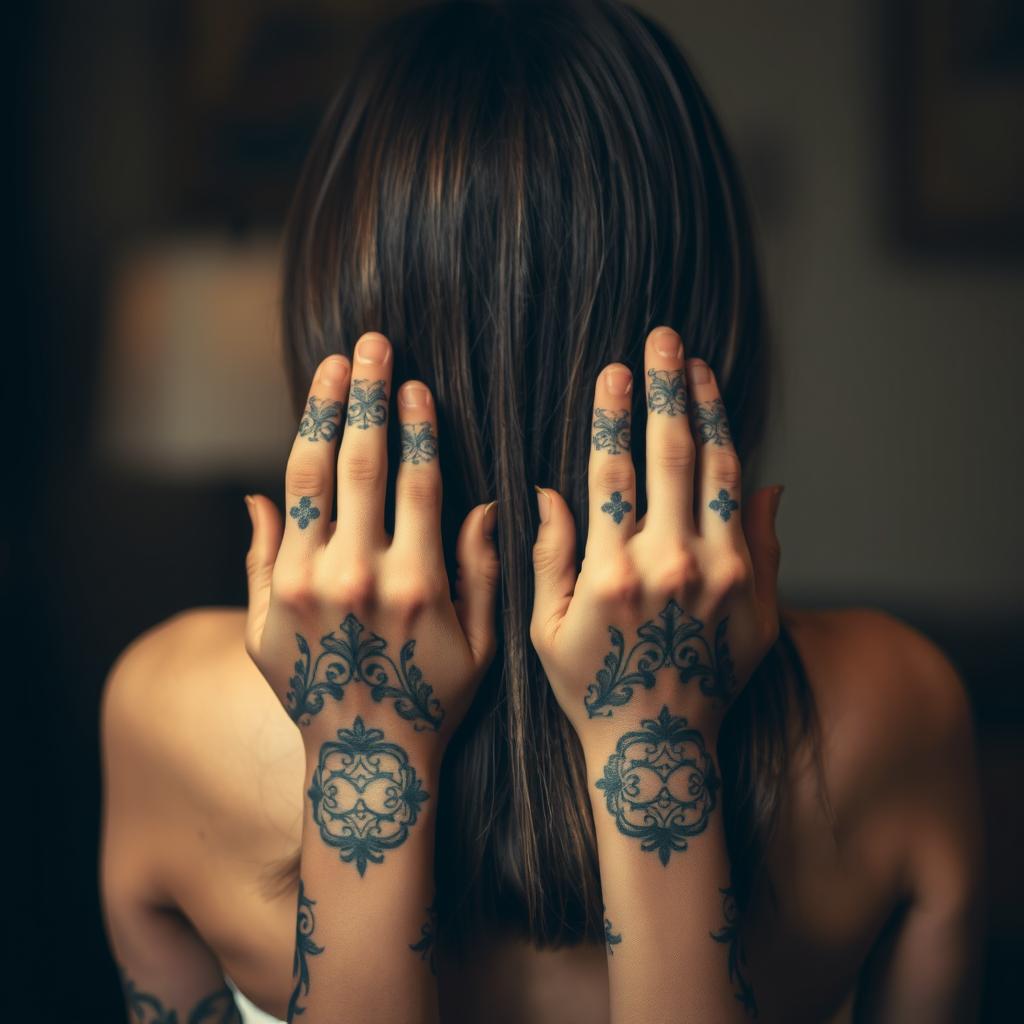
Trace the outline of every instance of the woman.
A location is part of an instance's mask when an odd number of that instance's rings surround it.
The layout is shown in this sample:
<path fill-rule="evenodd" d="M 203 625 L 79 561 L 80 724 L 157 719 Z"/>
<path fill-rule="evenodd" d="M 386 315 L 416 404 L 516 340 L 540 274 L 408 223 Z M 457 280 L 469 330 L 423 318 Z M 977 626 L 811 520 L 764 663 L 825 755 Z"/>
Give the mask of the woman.
<path fill-rule="evenodd" d="M 977 1010 L 979 828 L 969 713 L 960 681 L 944 655 L 912 628 L 876 611 L 778 611 L 774 519 L 780 487 L 742 496 L 739 476 L 762 432 L 768 359 L 749 221 L 732 160 L 712 112 L 677 49 L 655 25 L 624 5 L 599 3 L 445 3 L 401 16 L 377 36 L 325 118 L 299 185 L 286 236 L 284 312 L 287 366 L 300 422 L 285 474 L 286 516 L 264 497 L 250 498 L 249 609 L 200 609 L 178 616 L 135 641 L 110 673 L 103 714 L 106 801 L 102 879 L 107 926 L 133 1020 L 237 1020 L 231 984 L 277 1018 L 360 1021 L 559 1021 L 819 1020 L 968 1021 Z"/>

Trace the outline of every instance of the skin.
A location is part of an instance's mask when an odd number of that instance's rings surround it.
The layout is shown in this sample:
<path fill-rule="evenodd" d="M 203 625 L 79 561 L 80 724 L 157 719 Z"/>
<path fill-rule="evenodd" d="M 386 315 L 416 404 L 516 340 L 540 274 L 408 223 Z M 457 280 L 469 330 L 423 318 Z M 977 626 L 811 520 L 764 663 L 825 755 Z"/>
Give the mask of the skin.
<path fill-rule="evenodd" d="M 918 632 L 871 610 L 783 613 L 806 664 L 822 722 L 826 813 L 806 744 L 793 753 L 777 830 L 768 849 L 768 878 L 743 921 L 730 921 L 722 893 L 730 885 L 719 801 L 661 850 L 644 850 L 608 783 L 612 756 L 652 723 L 686 721 L 687 751 L 699 753 L 713 778 L 718 726 L 778 630 L 773 492 L 762 491 L 740 504 L 739 472 L 713 377 L 686 360 L 677 334 L 655 330 L 646 343 L 649 512 L 635 521 L 635 482 L 621 415 L 630 403 L 621 363 L 605 368 L 595 385 L 591 463 L 591 533 L 580 574 L 572 564 L 573 522 L 564 501 L 550 488 L 538 493 L 537 598 L 530 635 L 585 752 L 606 904 L 606 945 L 543 953 L 497 935 L 461 964 L 429 957 L 433 796 L 442 752 L 493 652 L 493 594 L 500 574 L 485 505 L 470 511 L 460 535 L 457 601 L 448 601 L 439 546 L 440 479 L 425 423 L 436 423 L 429 392 L 418 406 L 398 406 L 401 422 L 415 425 L 399 475 L 395 537 L 384 536 L 381 407 L 367 389 L 380 379 L 390 391 L 389 345 L 367 374 L 334 356 L 319 369 L 311 391 L 320 406 L 299 428 L 286 476 L 287 520 L 264 498 L 254 500 L 249 611 L 206 609 L 180 615 L 135 641 L 112 670 L 104 701 L 105 811 L 102 866 L 104 906 L 113 953 L 134 985 L 186 1010 L 223 986 L 223 970 L 259 1005 L 282 1018 L 299 1004 L 307 1021 L 332 1018 L 340 1007 L 362 1020 L 505 1020 L 509 1021 L 750 1019 L 739 994 L 748 985 L 764 1020 L 850 1019 L 855 988 L 869 1019 L 966 1020 L 975 1012 L 978 941 L 979 821 L 969 714 L 961 685 L 945 656 Z M 329 745 L 357 730 L 378 730 L 394 765 L 415 773 L 420 800 L 413 820 L 375 862 L 338 845 L 314 782 L 339 761 Z M 389 694 L 374 701 L 368 680 L 354 670 L 337 698 L 313 671 L 293 685 L 300 634 L 314 666 L 319 638 L 349 617 L 387 641 Z M 630 647 L 645 623 L 658 623 L 670 600 L 701 624 L 709 671 L 684 683 L 669 660 L 626 697 Z M 303 957 L 295 958 L 298 891 L 274 876 L 300 846 L 306 925 Z M 623 636 L 621 672 L 595 699 L 592 652 L 612 650 L 611 625 Z M 414 661 L 438 703 L 406 698 L 398 647 L 415 636 Z M 323 409 L 350 397 L 340 457 Z M 715 660 L 712 625 L 725 619 L 729 660 Z M 341 531 L 328 521 L 336 475 Z M 742 946 L 742 986 L 727 965 Z M 351 402 L 352 378 L 370 381 Z M 311 518 L 303 499 L 326 513 Z"/>

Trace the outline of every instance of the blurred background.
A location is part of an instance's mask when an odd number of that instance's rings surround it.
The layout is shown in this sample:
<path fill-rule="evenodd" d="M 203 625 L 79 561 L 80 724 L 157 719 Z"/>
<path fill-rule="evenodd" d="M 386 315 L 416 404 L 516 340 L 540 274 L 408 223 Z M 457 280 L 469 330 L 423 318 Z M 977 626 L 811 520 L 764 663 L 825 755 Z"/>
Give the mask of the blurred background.
<path fill-rule="evenodd" d="M 22 8 L 13 30 L 13 227 L 8 236 L 14 319 L 6 334 L 4 396 L 10 467 L 0 565 L 8 597 L 11 785 L 29 827 L 8 842 L 28 859 L 16 888 L 17 954 L 33 1019 L 116 1020 L 121 1012 L 116 978 L 102 935 L 96 884 L 98 801 L 97 709 L 103 679 L 117 653 L 137 634 L 184 607 L 243 603 L 248 524 L 241 495 L 256 488 L 277 497 L 292 428 L 277 347 L 277 239 L 301 162 L 321 113 L 373 23 L 408 4 L 384 0 L 109 0 L 99 6 L 49 0 Z M 871 605 L 892 611 L 929 633 L 957 662 L 970 690 L 978 729 L 989 836 L 991 938 L 986 956 L 986 1019 L 1008 1019 L 1024 964 L 1024 810 L 1018 795 L 1024 775 L 1024 542 L 1016 511 L 1024 498 L 1020 385 L 1024 370 L 1024 4 L 1021 0 L 641 0 L 684 47 L 733 141 L 753 196 L 779 356 L 774 412 L 757 478 L 788 484 L 782 508 L 783 591 L 790 603 L 811 606 Z"/>

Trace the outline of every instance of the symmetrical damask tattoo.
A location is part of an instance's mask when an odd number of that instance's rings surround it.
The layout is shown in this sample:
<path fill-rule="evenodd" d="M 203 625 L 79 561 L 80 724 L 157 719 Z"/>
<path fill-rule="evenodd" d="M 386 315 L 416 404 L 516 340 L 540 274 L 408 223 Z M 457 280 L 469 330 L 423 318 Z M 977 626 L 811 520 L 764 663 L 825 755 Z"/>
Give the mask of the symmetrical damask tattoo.
<path fill-rule="evenodd" d="M 723 914 L 725 918 L 725 925 L 720 929 L 710 933 L 712 940 L 728 946 L 728 974 L 730 982 L 736 987 L 735 997 L 743 1006 L 750 1016 L 756 1018 L 759 1014 L 752 986 L 746 975 L 746 960 L 739 929 L 739 915 L 733 891 L 730 887 L 720 890 L 723 898 Z"/>
<path fill-rule="evenodd" d="M 409 944 L 409 949 L 420 954 L 420 959 L 425 961 L 433 975 L 437 976 L 436 949 L 437 923 L 437 915 L 435 903 L 427 908 L 427 920 L 421 927 L 421 936 L 415 943 Z"/>
<path fill-rule="evenodd" d="M 351 383 L 348 405 L 347 420 L 348 425 L 365 430 L 372 426 L 383 426 L 387 418 L 387 400 L 385 380 L 353 379 Z"/>
<path fill-rule="evenodd" d="M 672 416 L 685 414 L 687 409 L 687 395 L 685 375 L 683 369 L 648 369 L 647 407 L 649 412 Z"/>
<path fill-rule="evenodd" d="M 631 442 L 630 415 L 628 410 L 618 411 L 595 408 L 592 429 L 592 444 L 594 449 L 604 451 L 610 454 L 620 454 L 629 451 Z"/>
<path fill-rule="evenodd" d="M 306 409 L 300 421 L 299 434 L 311 442 L 324 441 L 333 441 L 338 435 L 341 421 L 342 403 L 335 401 L 324 402 L 315 396 L 310 396 L 307 401 Z"/>
<path fill-rule="evenodd" d="M 732 512 L 739 508 L 738 502 L 732 499 L 726 489 L 720 489 L 718 497 L 710 502 L 708 507 L 719 514 L 723 521 L 728 521 L 731 517 Z"/>
<path fill-rule="evenodd" d="M 125 997 L 130 1024 L 179 1024 L 178 1010 L 165 1008 L 161 1001 L 154 995 L 140 991 L 124 971 L 119 968 L 120 980 Z M 199 1000 L 184 1019 L 183 1024 L 243 1024 L 231 989 L 225 986 Z"/>
<path fill-rule="evenodd" d="M 663 706 L 658 718 L 642 720 L 641 729 L 628 731 L 620 737 L 596 787 L 604 791 L 607 808 L 622 835 L 640 840 L 641 851 L 656 853 L 666 867 L 672 853 L 688 849 L 688 840 L 704 832 L 717 803 L 717 794 L 721 784 L 711 755 L 699 730 L 688 728 L 687 719 L 669 714 L 668 706 Z"/>
<path fill-rule="evenodd" d="M 623 500 L 622 495 L 620 491 L 613 491 L 610 496 L 610 500 L 601 506 L 601 511 L 610 515 L 616 524 L 620 524 L 626 513 L 630 511 L 633 507 L 630 502 Z"/>
<path fill-rule="evenodd" d="M 584 702 L 589 717 L 610 716 L 614 708 L 628 703 L 638 685 L 650 690 L 655 686 L 655 672 L 666 667 L 674 668 L 682 685 L 697 679 L 702 694 L 726 703 L 736 689 L 735 673 L 727 641 L 728 616 L 723 617 L 716 627 L 713 645 L 706 636 L 704 622 L 686 613 L 673 598 L 658 615 L 659 623 L 649 619 L 637 629 L 637 639 L 627 653 L 622 632 L 614 626 L 608 626 L 612 649 L 604 658 L 604 667 L 596 673 L 595 681 L 588 686 Z"/>
<path fill-rule="evenodd" d="M 695 408 L 695 425 L 701 441 L 705 444 L 712 443 L 718 446 L 723 446 L 731 441 L 731 434 L 724 404 L 721 399 L 716 399 L 710 403 L 698 403 Z"/>
<path fill-rule="evenodd" d="M 340 637 L 333 631 L 320 638 L 320 650 L 316 658 L 312 659 L 309 644 L 302 634 L 296 633 L 299 655 L 285 700 L 289 715 L 299 724 L 308 724 L 311 717 L 323 709 L 325 697 L 342 700 L 345 686 L 358 681 L 368 686 L 375 701 L 392 700 L 399 716 L 411 722 L 417 730 L 440 728 L 444 713 L 439 700 L 433 696 L 433 687 L 423 680 L 422 670 L 412 662 L 416 640 L 408 639 L 400 648 L 398 664 L 387 651 L 387 642 L 374 631 L 363 637 L 364 625 L 350 612 L 339 626 Z"/>
<path fill-rule="evenodd" d="M 429 462 L 436 458 L 438 452 L 436 435 L 430 422 L 401 424 L 401 461 L 416 464 L 424 462 Z"/>
<path fill-rule="evenodd" d="M 289 510 L 289 516 L 295 520 L 300 529 L 305 530 L 311 521 L 320 517 L 321 513 L 319 508 L 312 504 L 311 498 L 307 496 L 301 497 L 297 506 L 292 506 Z"/>
<path fill-rule="evenodd" d="M 604 938 L 608 956 L 614 955 L 614 951 L 613 946 L 622 943 L 622 935 L 613 932 L 613 927 L 609 919 L 605 916 L 604 921 Z"/>
<path fill-rule="evenodd" d="M 341 862 L 354 863 L 361 877 L 369 863 L 382 864 L 384 851 L 395 849 L 404 843 L 417 819 L 422 803 L 429 799 L 405 750 L 398 744 L 386 741 L 382 730 L 365 727 L 361 717 L 356 717 L 352 729 L 338 729 L 337 741 L 327 741 L 321 747 L 309 790 L 313 818 L 325 843 L 338 849 Z"/>
<path fill-rule="evenodd" d="M 306 896 L 302 878 L 299 882 L 295 949 L 293 963 L 293 977 L 296 983 L 288 1004 L 287 1019 L 289 1023 L 305 1012 L 305 1008 L 298 1001 L 309 994 L 310 982 L 308 958 L 319 955 L 324 952 L 324 947 L 312 940 L 315 929 L 315 917 L 313 911 L 316 901 Z"/>

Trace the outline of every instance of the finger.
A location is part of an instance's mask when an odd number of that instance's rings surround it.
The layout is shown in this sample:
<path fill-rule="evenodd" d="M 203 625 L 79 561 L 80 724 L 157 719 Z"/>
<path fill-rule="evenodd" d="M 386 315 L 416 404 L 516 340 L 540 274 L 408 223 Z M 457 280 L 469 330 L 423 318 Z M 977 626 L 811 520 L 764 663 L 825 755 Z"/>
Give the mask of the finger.
<path fill-rule="evenodd" d="M 687 360 L 687 371 L 691 402 L 691 414 L 694 436 L 698 446 L 697 489 L 697 528 L 703 536 L 731 541 L 735 544 L 742 543 L 742 523 L 739 515 L 741 480 L 739 461 L 733 445 L 725 408 L 714 376 L 708 365 L 701 360 Z"/>
<path fill-rule="evenodd" d="M 347 543 L 353 543 L 365 549 L 383 546 L 385 539 L 383 512 L 387 480 L 387 423 L 393 361 L 391 345 L 385 336 L 377 332 L 367 332 L 361 336 L 355 347 L 346 420 L 339 459 L 338 486 L 338 517 L 341 534 Z"/>
<path fill-rule="evenodd" d="M 476 506 L 467 516 L 462 525 L 456 543 L 457 570 L 454 606 L 478 672 L 482 673 L 496 653 L 496 638 L 494 617 L 497 590 L 500 582 L 500 567 L 494 536 L 496 521 L 496 501 Z"/>
<path fill-rule="evenodd" d="M 755 594 L 760 604 L 775 618 L 778 612 L 778 576 L 781 554 L 781 547 L 777 536 L 776 520 L 783 487 L 778 486 L 760 489 L 747 499 L 742 514 L 742 525 L 750 553 L 754 577 Z"/>
<path fill-rule="evenodd" d="M 248 603 L 245 634 L 246 649 L 254 657 L 259 648 L 270 600 L 272 573 L 281 543 L 283 528 L 281 516 L 275 504 L 262 495 L 252 495 L 245 498 L 252 525 L 252 538 L 245 562 L 248 587 Z"/>
<path fill-rule="evenodd" d="M 398 409 L 401 439 L 401 459 L 396 481 L 395 531 L 393 545 L 406 545 L 433 564 L 443 564 L 443 556 L 440 537 L 442 488 L 438 457 L 437 423 L 436 408 L 429 388 L 420 381 L 406 381 L 398 391 Z"/>
<path fill-rule="evenodd" d="M 577 578 L 575 525 L 571 511 L 559 493 L 553 489 L 536 487 L 540 522 L 532 553 L 535 576 L 535 592 L 530 631 L 532 641 L 538 647 L 550 641 L 567 610 L 574 592 Z"/>
<path fill-rule="evenodd" d="M 647 413 L 646 433 L 648 520 L 659 537 L 680 542 L 695 533 L 693 511 L 693 481 L 696 449 L 687 414 L 687 387 L 681 338 L 672 328 L 658 327 L 649 335 L 645 348 L 645 378 Z"/>
<path fill-rule="evenodd" d="M 346 357 L 332 354 L 320 364 L 316 371 L 287 464 L 285 486 L 285 499 L 288 516 L 283 544 L 286 558 L 297 552 L 308 553 L 326 541 L 329 532 L 334 484 L 335 452 L 349 379 L 349 363 Z"/>
<path fill-rule="evenodd" d="M 632 372 L 620 362 L 606 367 L 599 376 L 595 387 L 588 480 L 589 490 L 589 524 L 587 546 L 618 547 L 635 531 L 635 474 L 630 448 L 631 428 Z"/>

